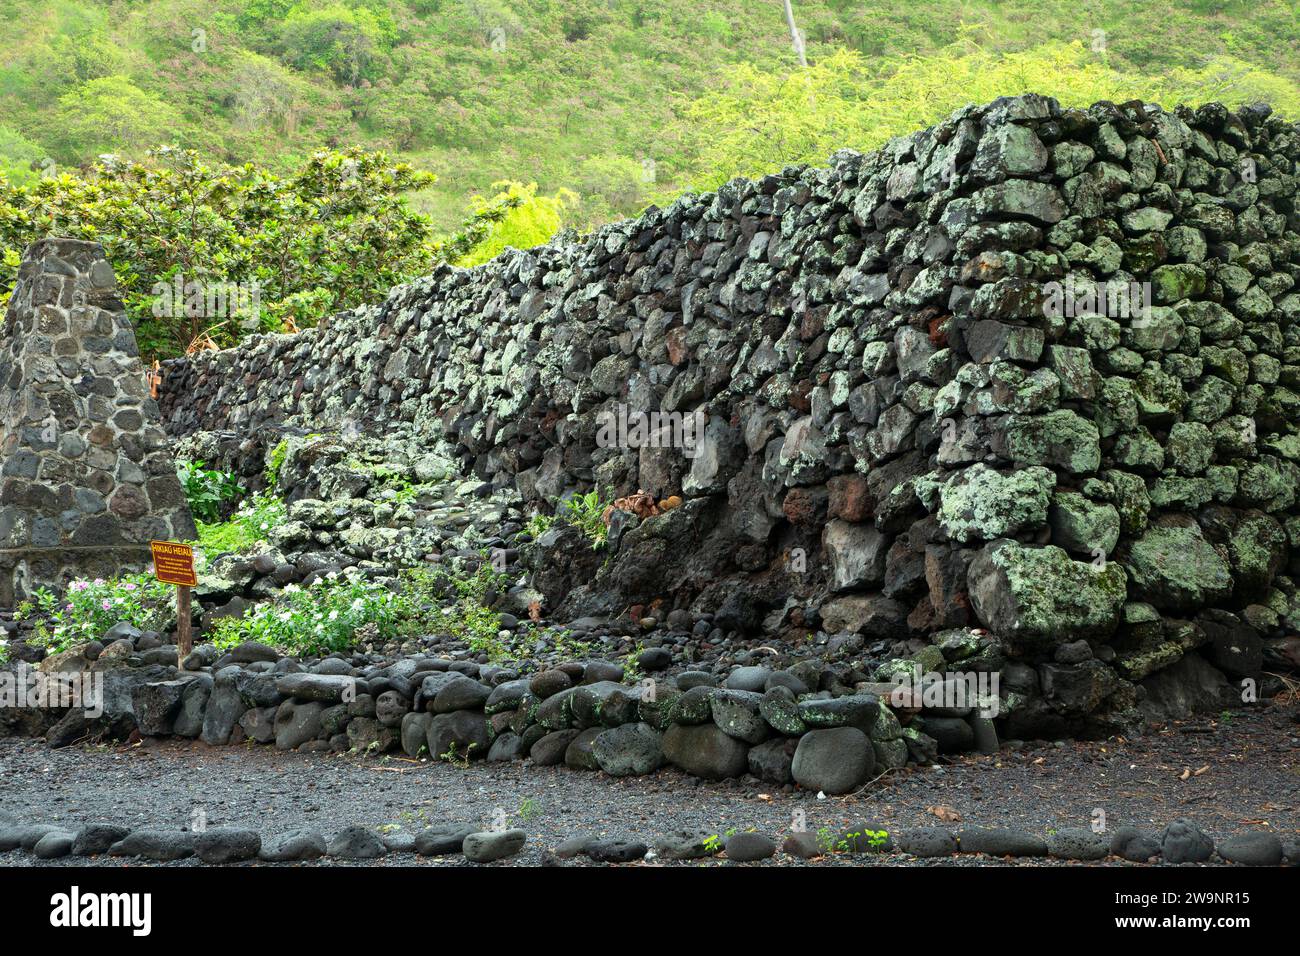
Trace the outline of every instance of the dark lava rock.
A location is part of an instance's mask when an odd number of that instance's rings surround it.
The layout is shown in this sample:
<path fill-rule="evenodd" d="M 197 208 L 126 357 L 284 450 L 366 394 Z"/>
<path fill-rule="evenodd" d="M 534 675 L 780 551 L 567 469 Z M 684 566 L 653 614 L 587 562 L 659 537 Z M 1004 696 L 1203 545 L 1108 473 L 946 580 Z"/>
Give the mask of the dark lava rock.
<path fill-rule="evenodd" d="M 591 859 L 599 862 L 612 863 L 628 863 L 644 858 L 648 850 L 646 844 L 640 842 L 612 839 L 607 840 L 600 839 L 589 842 L 584 852 Z"/>
<path fill-rule="evenodd" d="M 808 790 L 824 792 L 828 794 L 843 794 L 852 791 L 867 781 L 875 767 L 875 754 L 867 735 L 855 727 L 837 727 L 810 731 L 800 738 L 792 761 L 791 772 L 795 781 Z"/>
<path fill-rule="evenodd" d="M 416 834 L 414 847 L 417 854 L 424 856 L 441 856 L 461 853 L 465 838 L 478 829 L 472 825 L 444 824 L 423 830 Z"/>
<path fill-rule="evenodd" d="M 107 824 L 90 824 L 81 828 L 77 833 L 70 852 L 75 856 L 91 856 L 107 852 L 110 847 L 128 835 L 129 828 Z"/>
<path fill-rule="evenodd" d="M 1064 828 L 1049 835 L 1047 842 L 1050 855 L 1062 859 L 1091 861 L 1105 858 L 1110 853 L 1110 840 L 1103 833 L 1096 833 L 1086 828 Z"/>
<path fill-rule="evenodd" d="M 1203 862 L 1210 859 L 1214 851 L 1214 842 L 1197 824 L 1186 818 L 1178 818 L 1167 825 L 1161 835 L 1161 846 L 1163 859 L 1168 863 Z"/>
<path fill-rule="evenodd" d="M 323 835 L 316 831 L 308 829 L 297 829 L 281 835 L 270 837 L 264 842 L 258 855 L 261 860 L 268 862 L 295 862 L 320 858 L 327 853 L 327 844 Z"/>
<path fill-rule="evenodd" d="M 376 859 L 387 854 L 387 849 L 378 835 L 367 827 L 355 824 L 339 832 L 328 842 L 326 851 L 329 856 L 342 859 Z"/>
<path fill-rule="evenodd" d="M 120 841 L 109 848 L 108 854 L 112 856 L 135 856 L 157 861 L 168 861 L 181 859 L 194 855 L 193 833 L 182 831 L 138 830 L 130 833 Z"/>
<path fill-rule="evenodd" d="M 1040 836 L 1021 830 L 1006 828 L 967 828 L 958 832 L 957 837 L 961 852 L 972 853 L 980 853 L 992 856 L 1034 857 L 1046 856 L 1048 852 L 1047 842 Z"/>
<path fill-rule="evenodd" d="M 1130 862 L 1144 863 L 1161 856 L 1161 843 L 1157 835 L 1129 825 L 1118 827 L 1113 833 L 1110 842 L 1110 853 Z"/>
<path fill-rule="evenodd" d="M 1281 841 L 1273 834 L 1255 831 L 1237 835 L 1221 841 L 1218 846 L 1218 853 L 1223 859 L 1236 863 L 1253 866 L 1278 866 L 1283 858 L 1283 849 Z"/>
<path fill-rule="evenodd" d="M 958 852 L 958 844 L 952 833 L 942 828 L 928 827 L 906 831 L 898 837 L 898 845 L 901 850 L 914 856 L 926 858 L 949 856 Z"/>
<path fill-rule="evenodd" d="M 514 855 L 522 849 L 526 839 L 525 831 L 517 828 L 503 831 L 487 831 L 472 833 L 465 837 L 462 848 L 465 857 L 472 862 L 488 863 Z"/>
<path fill-rule="evenodd" d="M 254 830 L 222 827 L 210 829 L 195 835 L 193 843 L 196 855 L 206 864 L 223 864 L 256 858 L 261 850 L 261 836 Z"/>
<path fill-rule="evenodd" d="M 730 736 L 713 723 L 697 725 L 671 725 L 663 736 L 663 754 L 668 761 L 686 772 L 708 780 L 718 780 L 740 776 L 747 768 L 748 747 L 742 742 Z"/>
<path fill-rule="evenodd" d="M 715 855 L 716 849 L 711 848 L 709 842 L 711 835 L 703 832 L 679 831 L 664 836 L 655 841 L 654 847 L 656 855 L 664 859 L 673 860 L 684 860 L 701 858 Z"/>
<path fill-rule="evenodd" d="M 777 849 L 775 841 L 766 835 L 755 832 L 739 832 L 727 838 L 725 844 L 726 857 L 733 862 L 753 862 L 774 856 Z"/>

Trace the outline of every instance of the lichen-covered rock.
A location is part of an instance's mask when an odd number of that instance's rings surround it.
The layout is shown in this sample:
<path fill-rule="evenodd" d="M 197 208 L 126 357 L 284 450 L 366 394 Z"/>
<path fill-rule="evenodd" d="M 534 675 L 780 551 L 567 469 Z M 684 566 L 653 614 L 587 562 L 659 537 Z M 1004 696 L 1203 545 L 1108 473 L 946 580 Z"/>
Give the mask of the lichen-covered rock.
<path fill-rule="evenodd" d="M 1046 520 L 1050 493 L 1056 482 L 1056 475 L 1047 468 L 1035 466 L 1003 474 L 977 463 L 969 469 L 949 479 L 940 492 L 939 522 L 953 539 L 962 543 L 993 540 L 1040 527 Z"/>
<path fill-rule="evenodd" d="M 1165 525 L 1151 528 L 1130 547 L 1127 566 L 1136 594 L 1158 608 L 1176 611 L 1187 611 L 1227 597 L 1232 591 L 1232 579 L 1228 562 L 1204 537 L 1199 526 L 1190 522 L 1185 524 Z"/>
<path fill-rule="evenodd" d="M 1052 495 L 1048 517 L 1053 543 L 1071 552 L 1095 558 L 1109 556 L 1120 539 L 1120 518 L 1118 510 L 1112 504 L 1095 502 L 1076 492 L 1062 491 Z"/>
<path fill-rule="evenodd" d="M 1127 591 L 1124 568 L 1114 563 L 1097 564 L 1073 561 L 1064 550 L 1052 546 L 1030 547 L 1004 540 L 986 545 L 971 563 L 968 576 L 972 605 L 981 622 L 1007 640 L 1027 646 L 1037 646 L 1084 636 L 1107 637 L 1115 630 Z"/>

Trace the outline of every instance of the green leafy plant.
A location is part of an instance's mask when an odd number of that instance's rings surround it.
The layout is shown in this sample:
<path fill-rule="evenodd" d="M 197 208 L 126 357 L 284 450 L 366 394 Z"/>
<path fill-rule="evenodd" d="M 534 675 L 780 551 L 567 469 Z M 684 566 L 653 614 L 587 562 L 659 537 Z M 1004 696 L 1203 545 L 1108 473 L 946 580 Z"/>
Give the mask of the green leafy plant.
<path fill-rule="evenodd" d="M 554 516 L 544 514 L 539 512 L 533 515 L 524 526 L 523 532 L 535 540 L 539 537 L 547 532 L 554 525 L 556 520 Z"/>
<path fill-rule="evenodd" d="M 219 521 L 226 506 L 236 501 L 246 490 L 231 473 L 213 469 L 205 469 L 203 460 L 193 461 L 179 460 L 177 464 L 177 474 L 195 520 L 213 523 Z"/>
<path fill-rule="evenodd" d="M 288 439 L 281 439 L 273 449 L 267 454 L 264 476 L 268 489 L 273 491 L 278 483 L 280 473 L 286 458 L 289 446 Z"/>
<path fill-rule="evenodd" d="M 606 546 L 608 538 L 608 527 L 603 516 L 610 502 L 601 496 L 599 488 L 582 495 L 576 494 L 561 503 L 557 512 L 559 518 L 579 530 L 591 543 L 593 550 L 600 550 Z"/>
<path fill-rule="evenodd" d="M 462 754 L 457 745 L 453 740 L 447 751 L 439 755 L 439 759 L 452 764 L 462 769 L 467 769 L 470 764 L 470 757 L 477 744 L 470 743 Z"/>
<path fill-rule="evenodd" d="M 638 683 L 644 676 L 638 660 L 639 656 L 645 649 L 644 642 L 638 641 L 633 648 L 623 657 L 624 683 Z"/>
<path fill-rule="evenodd" d="M 322 578 L 307 586 L 288 585 L 274 599 L 248 608 L 242 617 L 229 617 L 218 620 L 214 628 L 213 643 L 223 650 L 248 641 L 258 641 L 299 656 L 321 655 L 348 650 L 356 644 L 358 629 L 369 626 L 379 638 L 389 639 L 397 635 L 401 616 L 400 604 L 389 587 L 359 577 L 336 575 Z"/>
<path fill-rule="evenodd" d="M 591 642 L 578 640 L 573 637 L 571 631 L 564 629 L 555 634 L 552 639 L 556 651 L 563 656 L 575 659 L 579 659 L 589 656 L 593 650 Z"/>
<path fill-rule="evenodd" d="M 137 574 L 108 579 L 78 579 L 70 582 L 61 598 L 45 587 L 33 594 L 34 609 L 45 617 L 47 625 L 38 639 L 52 653 L 62 652 L 76 645 L 98 639 L 112 626 L 124 622 L 142 630 L 159 630 L 174 619 L 174 589 L 157 581 L 151 574 Z"/>

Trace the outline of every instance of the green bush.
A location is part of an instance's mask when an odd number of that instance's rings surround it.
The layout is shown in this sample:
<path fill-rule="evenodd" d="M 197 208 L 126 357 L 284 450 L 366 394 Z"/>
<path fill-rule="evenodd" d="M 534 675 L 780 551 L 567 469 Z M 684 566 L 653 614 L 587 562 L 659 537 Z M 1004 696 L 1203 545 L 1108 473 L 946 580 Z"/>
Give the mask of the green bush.
<path fill-rule="evenodd" d="M 227 552 L 242 552 L 266 541 L 270 531 L 285 521 L 286 511 L 284 502 L 269 492 L 262 492 L 244 500 L 230 518 L 223 522 L 209 523 L 197 519 L 198 544 L 205 553 L 211 556 Z"/>
<path fill-rule="evenodd" d="M 401 618 L 401 605 L 389 587 L 360 578 L 338 575 L 320 579 L 309 586 L 288 585 L 275 599 L 248 608 L 242 617 L 230 617 L 219 619 L 214 628 L 213 643 L 222 650 L 250 641 L 264 643 L 297 656 L 317 656 L 348 650 L 356 644 L 358 629 L 372 625 L 375 638 L 388 640 L 396 635 Z"/>
<path fill-rule="evenodd" d="M 18 187 L 0 178 L 0 305 L 11 290 L 21 249 L 41 237 L 56 235 L 101 241 L 114 267 L 120 292 L 145 357 L 177 355 L 203 334 L 222 347 L 251 332 L 289 330 L 310 325 L 333 311 L 381 299 L 394 284 L 429 270 L 438 250 L 428 219 L 409 210 L 402 194 L 432 184 L 434 176 L 380 154 L 354 149 L 316 152 L 285 179 L 253 166 L 208 166 L 193 151 L 163 148 L 139 164 L 103 157 L 89 174 L 48 176 Z M 217 308 L 208 308 L 207 295 L 192 296 L 191 288 L 213 293 L 219 286 L 237 292 Z"/>
<path fill-rule="evenodd" d="M 476 653 L 485 653 L 495 663 L 513 656 L 513 651 L 499 638 L 501 615 L 490 608 L 491 599 L 508 584 L 507 576 L 495 569 L 485 553 L 483 562 L 470 575 L 454 569 L 419 567 L 403 570 L 400 590 L 404 633 L 446 633 L 463 642 Z"/>
<path fill-rule="evenodd" d="M 556 517 L 577 528 L 590 542 L 594 550 L 601 550 L 607 545 L 608 529 L 604 517 L 609 501 L 601 496 L 599 490 L 594 490 L 585 494 L 573 496 L 560 504 Z"/>

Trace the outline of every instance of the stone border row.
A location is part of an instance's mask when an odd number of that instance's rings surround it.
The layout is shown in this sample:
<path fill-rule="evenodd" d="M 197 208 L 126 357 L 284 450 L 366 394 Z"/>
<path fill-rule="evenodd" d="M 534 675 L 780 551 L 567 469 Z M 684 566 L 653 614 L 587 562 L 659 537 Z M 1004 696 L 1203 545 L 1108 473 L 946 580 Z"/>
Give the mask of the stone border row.
<path fill-rule="evenodd" d="M 547 856 L 562 860 L 582 856 L 599 863 L 630 863 L 648 858 L 680 861 L 719 857 L 739 863 L 767 860 L 779 852 L 804 861 L 834 854 L 882 854 L 900 852 L 917 858 L 938 859 L 964 854 L 1019 858 L 1047 858 L 1075 862 L 1097 862 L 1111 857 L 1134 863 L 1231 863 L 1254 866 L 1300 865 L 1300 836 L 1284 840 L 1266 831 L 1250 831 L 1215 842 L 1194 821 L 1179 817 L 1158 833 L 1125 825 L 1108 834 L 1084 828 L 1063 828 L 1041 836 L 1023 829 L 968 827 L 955 831 L 941 827 L 922 827 L 894 834 L 882 825 L 863 824 L 834 835 L 827 830 L 790 832 L 782 843 L 758 831 L 739 831 L 725 835 L 680 831 L 656 839 L 652 846 L 641 841 L 580 835 L 561 842 Z M 463 855 L 469 862 L 488 863 L 518 855 L 528 839 L 524 829 L 484 829 L 472 824 L 443 824 L 412 833 L 384 834 L 363 825 L 348 826 L 328 840 L 316 830 L 299 829 L 265 839 L 255 830 L 220 826 L 202 831 L 138 829 L 99 823 L 72 831 L 50 824 L 19 824 L 0 827 L 0 853 L 21 850 L 43 860 L 104 855 L 167 863 L 195 856 L 204 864 L 217 865 L 257 860 L 272 863 L 304 862 L 324 858 L 353 861 L 375 860 L 393 853 L 412 853 L 425 857 Z"/>

